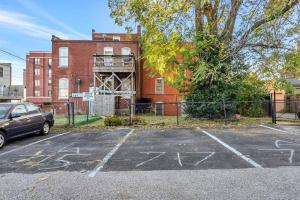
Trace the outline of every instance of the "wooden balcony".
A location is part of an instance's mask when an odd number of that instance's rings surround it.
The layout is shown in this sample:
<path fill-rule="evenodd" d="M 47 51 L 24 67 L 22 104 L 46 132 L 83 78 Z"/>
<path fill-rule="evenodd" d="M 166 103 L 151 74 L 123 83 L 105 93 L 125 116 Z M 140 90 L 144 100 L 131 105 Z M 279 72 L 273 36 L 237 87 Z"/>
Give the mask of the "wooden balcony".
<path fill-rule="evenodd" d="M 135 61 L 134 56 L 130 55 L 126 56 L 117 55 L 119 56 L 113 55 L 94 55 L 94 64 L 93 71 L 96 72 L 110 73 L 111 72 L 134 72 L 135 70 Z"/>

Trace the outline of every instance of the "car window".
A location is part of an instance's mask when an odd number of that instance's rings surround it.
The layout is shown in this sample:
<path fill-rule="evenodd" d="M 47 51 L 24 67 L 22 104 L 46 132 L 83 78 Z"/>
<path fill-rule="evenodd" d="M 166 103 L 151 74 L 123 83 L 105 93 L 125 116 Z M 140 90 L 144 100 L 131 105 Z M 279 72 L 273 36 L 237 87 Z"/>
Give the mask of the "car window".
<path fill-rule="evenodd" d="M 7 114 L 11 107 L 10 105 L 0 105 L 0 119 L 3 119 Z"/>
<path fill-rule="evenodd" d="M 40 108 L 37 106 L 33 104 L 26 104 L 27 109 L 29 113 L 39 113 L 40 112 Z"/>
<path fill-rule="evenodd" d="M 13 109 L 12 114 L 18 114 L 23 115 L 27 113 L 27 111 L 24 105 L 18 105 Z"/>

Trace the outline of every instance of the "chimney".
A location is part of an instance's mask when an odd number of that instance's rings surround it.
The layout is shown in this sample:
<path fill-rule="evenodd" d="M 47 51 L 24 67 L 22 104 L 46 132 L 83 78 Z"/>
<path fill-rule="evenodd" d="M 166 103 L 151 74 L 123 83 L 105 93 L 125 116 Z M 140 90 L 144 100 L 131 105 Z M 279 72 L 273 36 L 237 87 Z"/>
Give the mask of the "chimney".
<path fill-rule="evenodd" d="M 141 34 L 141 26 L 139 25 L 137 25 L 137 34 L 140 38 Z"/>

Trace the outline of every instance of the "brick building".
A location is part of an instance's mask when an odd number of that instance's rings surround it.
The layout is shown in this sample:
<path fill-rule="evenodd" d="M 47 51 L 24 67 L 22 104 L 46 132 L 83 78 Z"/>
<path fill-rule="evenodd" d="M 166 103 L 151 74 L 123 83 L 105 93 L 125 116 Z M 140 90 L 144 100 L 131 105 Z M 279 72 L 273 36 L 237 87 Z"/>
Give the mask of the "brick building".
<path fill-rule="evenodd" d="M 52 89 L 51 90 L 52 84 L 52 68 L 51 70 L 52 57 L 51 52 L 31 51 L 26 56 L 26 66 L 25 75 L 26 85 L 25 83 L 26 89 L 26 101 L 28 101 L 39 104 L 48 103 L 52 102 L 51 101 Z"/>
<path fill-rule="evenodd" d="M 135 34 L 103 33 L 97 33 L 93 29 L 91 40 L 66 40 L 52 35 L 52 54 L 48 52 L 30 52 L 27 56 L 26 76 L 27 100 L 35 103 L 50 102 L 53 104 L 57 113 L 65 113 L 67 102 L 74 102 L 75 112 L 80 113 L 85 113 L 88 105 L 82 98 L 75 95 L 76 93 L 91 92 L 97 94 L 95 103 L 88 106 L 94 110 L 100 109 L 102 110 L 109 109 L 102 115 L 109 115 L 124 111 L 127 112 L 131 101 L 134 103 L 148 103 L 152 105 L 152 111 L 159 115 L 176 115 L 176 105 L 163 105 L 162 103 L 176 102 L 176 98 L 180 99 L 180 96 L 176 90 L 170 87 L 165 83 L 164 78 L 158 76 L 154 77 L 149 76 L 150 70 L 144 68 L 141 58 L 141 51 L 139 42 L 139 38 L 141 33 L 140 26 Z"/>

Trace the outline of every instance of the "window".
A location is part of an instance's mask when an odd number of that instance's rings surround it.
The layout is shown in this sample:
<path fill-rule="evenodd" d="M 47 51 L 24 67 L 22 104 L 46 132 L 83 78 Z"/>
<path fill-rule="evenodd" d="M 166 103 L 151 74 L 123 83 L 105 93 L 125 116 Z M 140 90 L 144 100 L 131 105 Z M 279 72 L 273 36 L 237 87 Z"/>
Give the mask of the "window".
<path fill-rule="evenodd" d="M 120 36 L 113 36 L 113 41 L 120 41 Z"/>
<path fill-rule="evenodd" d="M 34 64 L 39 65 L 40 63 L 40 58 L 34 58 Z"/>
<path fill-rule="evenodd" d="M 22 115 L 26 114 L 27 111 L 24 105 L 17 105 L 13 110 L 11 114 L 13 115 L 18 114 Z"/>
<path fill-rule="evenodd" d="M 131 91 L 131 80 L 129 79 L 122 79 L 122 86 L 121 87 L 122 91 Z"/>
<path fill-rule="evenodd" d="M 35 86 L 40 86 L 40 80 L 35 80 Z"/>
<path fill-rule="evenodd" d="M 156 102 L 155 105 L 155 114 L 159 116 L 163 115 L 164 111 L 163 113 L 164 106 L 163 102 Z"/>
<path fill-rule="evenodd" d="M 48 60 L 48 65 L 51 66 L 52 64 L 52 59 L 50 57 Z"/>
<path fill-rule="evenodd" d="M 50 67 L 48 70 L 48 77 L 51 78 L 52 74 L 52 69 Z"/>
<path fill-rule="evenodd" d="M 130 65 L 132 60 L 130 60 L 132 59 L 128 56 L 131 55 L 131 49 L 127 47 L 123 47 L 121 50 L 121 53 L 123 57 L 122 59 L 123 63 L 124 66 L 128 66 Z"/>
<path fill-rule="evenodd" d="M 35 69 L 35 75 L 37 75 L 35 76 L 40 75 L 40 69 L 35 68 L 37 69 Z"/>
<path fill-rule="evenodd" d="M 34 97 L 39 97 L 40 95 L 40 91 L 39 90 L 35 90 L 34 95 L 36 96 Z"/>
<path fill-rule="evenodd" d="M 3 78 L 3 69 L 4 68 L 0 67 L 0 77 Z"/>
<path fill-rule="evenodd" d="M 157 78 L 155 84 L 155 94 L 163 94 L 164 92 L 164 79 L 162 78 Z"/>
<path fill-rule="evenodd" d="M 52 83 L 52 80 L 50 79 L 48 79 L 48 85 L 49 87 Z"/>
<path fill-rule="evenodd" d="M 36 113 L 40 112 L 40 108 L 39 107 L 35 105 L 30 103 L 31 104 L 26 104 L 26 105 L 28 112 L 32 113 Z"/>
<path fill-rule="evenodd" d="M 48 97 L 51 97 L 52 95 L 51 90 L 48 90 Z"/>
<path fill-rule="evenodd" d="M 66 78 L 60 78 L 59 81 L 59 88 L 58 95 L 59 93 L 58 97 L 61 99 L 68 98 L 69 94 L 69 80 Z"/>
<path fill-rule="evenodd" d="M 68 47 L 60 47 L 59 50 L 59 67 L 68 67 Z"/>
<path fill-rule="evenodd" d="M 113 48 L 111 47 L 104 47 L 104 56 L 105 54 L 104 61 L 104 66 L 112 66 L 113 64 L 113 57 L 112 59 L 113 52 Z"/>

